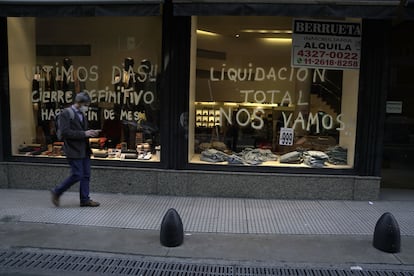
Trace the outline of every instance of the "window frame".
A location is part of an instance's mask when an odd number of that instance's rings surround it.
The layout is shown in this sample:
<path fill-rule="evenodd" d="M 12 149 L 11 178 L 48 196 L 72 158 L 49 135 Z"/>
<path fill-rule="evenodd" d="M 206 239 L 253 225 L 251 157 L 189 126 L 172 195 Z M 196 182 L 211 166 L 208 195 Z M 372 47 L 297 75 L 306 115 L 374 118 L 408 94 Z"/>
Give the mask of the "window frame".
<path fill-rule="evenodd" d="M 124 162 L 104 160 L 93 160 L 92 164 L 96 166 L 159 168 L 165 169 L 184 170 L 212 171 L 234 173 L 253 173 L 306 174 L 340 175 L 380 176 L 383 134 L 383 125 L 385 118 L 385 111 L 386 94 L 389 83 L 389 61 L 390 41 L 389 36 L 391 32 L 392 23 L 389 17 L 373 19 L 362 17 L 363 30 L 362 39 L 361 62 L 357 122 L 357 134 L 355 150 L 355 161 L 354 168 L 343 171 L 339 169 L 321 169 L 268 167 L 222 166 L 198 164 L 192 164 L 188 162 L 188 145 L 185 137 L 187 132 L 179 126 L 180 114 L 188 112 L 189 102 L 190 39 L 191 35 L 191 18 L 188 14 L 174 15 L 174 4 L 170 1 L 166 1 L 163 5 L 162 22 L 162 59 L 161 110 L 161 133 L 162 157 L 161 162 L 154 165 L 140 162 Z M 66 164 L 65 159 L 36 158 L 15 156 L 11 155 L 11 129 L 9 98 L 9 80 L 7 36 L 7 19 L 4 14 L 0 16 L 0 80 L 0 126 L 2 134 L 0 140 L 0 162 L 22 162 L 56 164 Z M 304 5 L 298 5 L 296 9 L 303 7 L 304 16 L 317 16 Z M 38 10 L 43 10 L 48 7 L 36 5 L 27 9 L 33 14 Z M 82 9 L 83 5 L 69 5 L 71 9 Z M 286 9 L 283 16 L 293 16 Z M 208 9 L 214 9 L 216 4 L 211 4 Z"/>
<path fill-rule="evenodd" d="M 160 101 L 160 130 L 161 160 L 157 162 L 110 160 L 91 159 L 91 164 L 95 166 L 118 167 L 153 168 L 168 168 L 169 136 L 169 128 L 165 125 L 164 121 L 169 119 L 165 106 L 170 104 L 164 95 L 168 95 L 168 86 L 165 81 L 167 73 L 165 69 L 164 62 L 168 46 L 166 42 L 164 28 L 166 24 L 166 17 L 164 13 L 160 14 L 160 1 L 147 1 L 143 0 L 144 4 L 130 4 L 85 5 L 73 4 L 61 5 L 57 4 L 39 5 L 25 5 L 23 11 L 17 15 L 11 11 L 8 17 L 48 17 L 50 11 L 56 12 L 52 16 L 70 17 L 83 16 L 91 16 L 95 17 L 108 16 L 128 16 L 140 16 L 133 13 L 144 7 L 144 14 L 148 16 L 160 16 L 161 20 L 161 48 L 160 81 L 159 89 Z M 67 164 L 66 158 L 41 157 L 31 156 L 18 156 L 12 154 L 12 142 L 11 131 L 12 125 L 10 113 L 10 98 L 9 75 L 8 48 L 7 16 L 0 15 L 0 40 L 0 74 L 2 82 L 0 85 L 0 128 L 2 133 L 0 143 L 0 161 L 9 162 L 37 163 L 48 164 Z M 19 5 L 4 5 L 0 3 L 1 8 L 6 7 L 2 13 L 6 12 L 8 9 L 14 11 L 22 7 Z M 106 11 L 112 11 L 109 15 Z"/>
<path fill-rule="evenodd" d="M 177 138 L 175 147 L 182 148 L 181 155 L 177 169 L 186 170 L 261 173 L 300 174 L 321 175 L 359 175 L 380 176 L 381 158 L 381 147 L 383 136 L 381 129 L 385 115 L 382 111 L 385 104 L 385 97 L 389 79 L 387 64 L 389 59 L 387 53 L 389 49 L 388 37 L 390 33 L 391 24 L 391 20 L 371 20 L 362 18 L 363 31 L 362 36 L 361 63 L 358 96 L 354 166 L 350 169 L 316 168 L 277 167 L 263 166 L 240 166 L 230 165 L 196 164 L 188 162 L 188 142 L 184 134 Z M 180 101 L 180 105 L 179 112 L 189 112 L 189 88 L 190 78 L 188 73 L 187 76 L 176 79 Z M 191 16 L 178 16 L 186 23 L 179 28 L 187 30 L 187 36 L 181 39 L 181 47 L 189 49 L 191 44 Z M 190 66 L 190 50 L 180 56 L 180 61 L 189 68 Z M 388 42 L 383 44 L 379 47 L 377 43 L 379 37 Z M 372 96 L 377 99 L 375 105 L 371 105 L 369 102 Z M 377 55 L 381 55 L 384 60 L 378 61 Z M 376 23 L 382 27 L 381 32 L 377 28 Z M 373 146 L 367 147 L 365 144 L 369 142 Z M 372 68 L 376 69 L 374 73 L 369 73 Z M 370 108 L 365 107 L 369 104 Z M 371 50 L 375 47 L 375 51 Z M 185 104 L 185 108 L 181 106 Z"/>

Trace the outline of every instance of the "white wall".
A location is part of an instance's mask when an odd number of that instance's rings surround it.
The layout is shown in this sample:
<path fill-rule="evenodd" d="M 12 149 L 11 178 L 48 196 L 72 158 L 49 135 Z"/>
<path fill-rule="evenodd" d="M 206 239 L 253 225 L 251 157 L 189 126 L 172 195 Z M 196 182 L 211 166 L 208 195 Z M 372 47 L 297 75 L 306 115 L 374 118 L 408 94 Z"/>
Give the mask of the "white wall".
<path fill-rule="evenodd" d="M 114 86 L 111 84 L 112 74 L 112 66 L 124 67 L 122 64 L 125 57 L 132 57 L 135 61 L 135 71 L 142 59 L 148 59 L 154 64 L 158 64 L 159 71 L 161 68 L 161 54 L 162 42 L 161 17 L 153 17 L 114 17 L 58 18 L 39 18 L 36 25 L 37 31 L 37 43 L 49 45 L 59 45 L 82 44 L 91 45 L 92 52 L 91 56 L 81 56 L 71 57 L 74 67 L 82 65 L 89 69 L 92 65 L 99 65 L 99 80 L 96 82 L 87 82 L 86 87 L 88 90 L 93 89 L 104 89 L 107 85 L 111 90 Z M 58 62 L 62 65 L 63 56 L 59 57 L 39 57 L 38 63 L 53 65 Z M 135 46 L 133 42 L 128 45 L 128 39 L 135 39 Z"/>
<path fill-rule="evenodd" d="M 229 68 L 249 68 L 250 63 L 252 68 L 261 67 L 268 71 L 270 67 L 274 67 L 276 71 L 282 67 L 290 67 L 291 43 L 288 41 L 281 42 L 277 41 L 270 41 L 263 38 L 275 37 L 275 35 L 269 34 L 248 33 L 243 31 L 249 29 L 278 29 L 287 30 L 291 28 L 293 20 L 289 17 L 265 17 L 261 16 L 237 17 L 215 16 L 213 17 L 198 17 L 198 29 L 212 32 L 217 35 L 198 35 L 198 49 L 222 52 L 226 54 L 226 59 L 222 60 L 202 58 L 197 58 L 197 69 L 208 70 L 213 67 L 218 71 L 222 69 L 225 63 L 225 72 Z M 214 82 L 212 80 L 209 87 L 207 78 L 197 79 L 196 96 L 196 101 L 216 101 L 220 102 L 225 101 L 243 102 L 244 98 L 239 90 L 275 90 L 288 91 L 293 94 L 295 87 L 294 82 L 284 81 L 242 81 L 236 82 L 228 80 Z M 275 101 L 280 101 L 283 96 L 281 92 Z M 277 35 L 277 37 L 289 38 L 289 35 Z"/>
<path fill-rule="evenodd" d="M 343 70 L 342 101 L 341 113 L 343 114 L 343 121 L 345 125 L 345 129 L 340 132 L 339 145 L 343 147 L 348 149 L 348 165 L 353 166 L 354 164 L 355 149 L 356 131 L 357 114 L 358 100 L 359 78 L 359 70 Z"/>
<path fill-rule="evenodd" d="M 208 70 L 212 67 L 219 72 L 225 63 L 225 72 L 229 68 L 242 69 L 249 68 L 249 63 L 254 70 L 257 67 L 263 67 L 267 73 L 272 66 L 277 71 L 282 67 L 286 67 L 290 70 L 291 43 L 270 43 L 261 39 L 243 38 L 242 36 L 238 38 L 221 35 L 213 36 L 198 35 L 198 48 L 206 50 L 223 52 L 226 53 L 226 60 L 217 60 L 201 58 L 197 58 L 197 69 Z M 211 81 L 211 94 L 207 79 L 197 79 L 196 96 L 196 101 L 226 101 L 243 102 L 244 98 L 239 90 L 278 90 L 282 91 L 276 98 L 275 102 L 280 101 L 285 91 L 289 91 L 294 99 L 295 87 L 295 83 L 285 80 L 243 81 L 235 82 L 230 80 L 218 81 Z"/>
<path fill-rule="evenodd" d="M 9 65 L 10 91 L 11 119 L 12 153 L 16 155 L 19 144 L 30 143 L 36 138 L 36 129 L 35 118 L 33 109 L 33 105 L 31 101 L 32 81 L 32 68 L 36 63 L 35 30 L 35 18 L 8 18 L 7 22 L 8 26 Z"/>

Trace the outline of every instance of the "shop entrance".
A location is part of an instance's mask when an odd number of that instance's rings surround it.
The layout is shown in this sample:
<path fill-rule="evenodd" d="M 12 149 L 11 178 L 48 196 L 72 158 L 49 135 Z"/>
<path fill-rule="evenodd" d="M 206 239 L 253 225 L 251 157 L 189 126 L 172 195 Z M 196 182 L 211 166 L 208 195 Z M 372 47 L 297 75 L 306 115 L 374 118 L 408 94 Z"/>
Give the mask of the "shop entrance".
<path fill-rule="evenodd" d="M 414 190 L 414 38 L 412 35 L 414 32 L 414 21 L 407 21 L 393 26 L 392 36 L 391 71 L 391 84 L 388 91 L 386 110 L 385 129 L 381 188 L 403 189 L 410 189 Z"/>

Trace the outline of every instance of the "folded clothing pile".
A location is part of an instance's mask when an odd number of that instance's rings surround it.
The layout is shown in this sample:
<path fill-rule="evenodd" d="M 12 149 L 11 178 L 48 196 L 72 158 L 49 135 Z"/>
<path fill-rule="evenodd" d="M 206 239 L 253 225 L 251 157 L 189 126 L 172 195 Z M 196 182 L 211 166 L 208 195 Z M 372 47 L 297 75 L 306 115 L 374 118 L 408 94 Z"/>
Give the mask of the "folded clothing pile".
<path fill-rule="evenodd" d="M 108 152 L 109 151 L 105 150 L 92 149 L 93 156 L 97 158 L 107 158 L 108 156 Z"/>
<path fill-rule="evenodd" d="M 227 150 L 227 146 L 222 142 L 218 141 L 213 141 L 215 142 L 207 143 L 202 143 L 198 146 L 201 151 L 207 150 L 210 149 L 215 149 L 221 151 L 225 151 Z"/>
<path fill-rule="evenodd" d="M 215 149 L 208 149 L 201 152 L 200 160 L 207 162 L 214 163 L 223 162 L 228 161 L 229 155 L 228 155 L 223 152 L 219 151 Z"/>
<path fill-rule="evenodd" d="M 325 162 L 328 161 L 329 158 L 327 154 L 323 152 L 319 151 L 305 151 L 303 154 L 303 160 L 305 164 L 311 167 L 316 168 L 321 168 L 325 166 Z"/>
<path fill-rule="evenodd" d="M 280 156 L 280 163 L 295 164 L 299 164 L 303 162 L 303 153 L 299 151 L 292 151 L 294 152 L 289 152 Z"/>
<path fill-rule="evenodd" d="M 232 154 L 230 155 L 218 150 L 214 149 L 208 149 L 201 152 L 200 160 L 207 162 L 214 163 L 223 162 L 227 161 L 230 164 L 258 165 L 264 162 L 269 161 L 276 161 L 278 157 L 269 150 L 247 148 L 242 152 L 238 154 Z"/>
<path fill-rule="evenodd" d="M 120 158 L 123 159 L 136 159 L 138 158 L 138 154 L 136 153 L 121 153 L 121 154 Z"/>
<path fill-rule="evenodd" d="M 107 140 L 107 138 L 103 137 L 99 138 L 89 138 L 90 147 L 92 148 L 99 149 L 103 149 Z"/>
<path fill-rule="evenodd" d="M 243 158 L 235 154 L 231 154 L 233 155 L 229 155 L 227 160 L 229 164 L 238 165 L 243 165 L 247 164 Z"/>
<path fill-rule="evenodd" d="M 47 147 L 40 144 L 24 144 L 19 146 L 18 151 L 20 154 L 33 155 L 40 155 L 42 152 L 47 151 Z"/>
<path fill-rule="evenodd" d="M 328 156 L 329 157 L 328 162 L 335 165 L 347 165 L 347 149 L 343 148 L 339 146 L 334 146 L 336 147 L 332 147 L 327 150 L 326 153 Z"/>
<path fill-rule="evenodd" d="M 264 162 L 269 161 L 276 161 L 278 157 L 274 154 L 268 149 L 259 149 L 247 148 L 237 155 L 240 157 L 248 164 L 253 165 L 258 165 Z"/>

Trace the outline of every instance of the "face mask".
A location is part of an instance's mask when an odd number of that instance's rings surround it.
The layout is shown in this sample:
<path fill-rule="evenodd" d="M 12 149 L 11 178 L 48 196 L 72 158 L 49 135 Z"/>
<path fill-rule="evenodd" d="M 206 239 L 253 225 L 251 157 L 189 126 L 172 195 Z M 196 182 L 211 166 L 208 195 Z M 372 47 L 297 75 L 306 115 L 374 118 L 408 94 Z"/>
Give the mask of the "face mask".
<path fill-rule="evenodd" d="M 79 109 L 81 112 L 86 113 L 88 110 L 89 109 L 88 106 L 81 106 Z"/>

